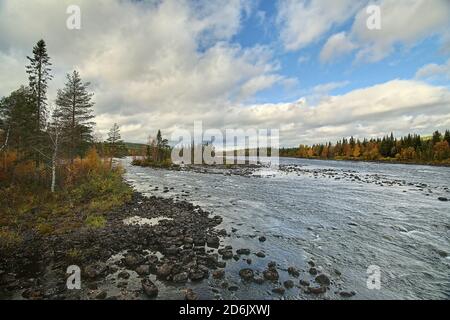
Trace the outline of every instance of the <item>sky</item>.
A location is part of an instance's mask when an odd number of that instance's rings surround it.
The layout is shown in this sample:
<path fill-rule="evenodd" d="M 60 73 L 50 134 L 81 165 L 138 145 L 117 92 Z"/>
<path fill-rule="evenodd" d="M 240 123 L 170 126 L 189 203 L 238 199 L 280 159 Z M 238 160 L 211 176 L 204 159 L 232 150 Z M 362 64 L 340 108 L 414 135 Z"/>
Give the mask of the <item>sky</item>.
<path fill-rule="evenodd" d="M 203 128 L 232 129 L 279 129 L 281 146 L 293 146 L 334 141 L 344 137 L 376 137 L 392 132 L 397 136 L 409 133 L 429 134 L 435 130 L 450 129 L 450 0 L 334 0 L 231 0 L 227 1 L 201 0 L 190 1 L 184 0 L 0 0 L 0 96 L 5 96 L 27 82 L 25 67 L 33 46 L 41 38 L 46 41 L 55 78 L 49 83 L 48 98 L 50 108 L 54 105 L 57 89 L 64 86 L 66 74 L 77 69 L 95 94 L 96 135 L 105 139 L 114 122 L 120 124 L 122 139 L 132 142 L 144 142 L 160 128 L 167 138 L 177 129 L 191 129 L 195 121 L 203 121 Z M 66 11 L 69 5 L 79 5 L 81 16 L 81 29 L 67 29 L 66 22 L 70 15 Z M 368 6 L 376 5 L 380 10 L 380 28 L 369 28 L 366 22 L 374 17 Z"/>

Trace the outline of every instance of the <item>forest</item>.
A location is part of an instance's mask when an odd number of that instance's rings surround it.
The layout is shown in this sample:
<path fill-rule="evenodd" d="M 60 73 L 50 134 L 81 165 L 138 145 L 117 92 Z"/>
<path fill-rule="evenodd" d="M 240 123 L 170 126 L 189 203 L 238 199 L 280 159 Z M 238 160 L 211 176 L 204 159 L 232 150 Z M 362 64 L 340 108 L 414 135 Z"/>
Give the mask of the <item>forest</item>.
<path fill-rule="evenodd" d="M 280 156 L 319 159 L 350 160 L 380 161 L 410 163 L 450 165 L 450 130 L 447 130 L 443 133 L 436 131 L 429 137 L 422 137 L 417 134 L 412 134 L 399 138 L 395 138 L 393 134 L 387 135 L 382 138 L 374 138 L 361 140 L 350 137 L 349 139 L 345 138 L 333 144 L 330 142 L 326 144 L 315 144 L 311 146 L 301 144 L 298 148 L 284 148 L 280 149 Z"/>
<path fill-rule="evenodd" d="M 11 248 L 21 242 L 23 232 L 32 231 L 42 235 L 65 231 L 83 226 L 90 228 L 99 228 L 106 222 L 103 214 L 113 207 L 122 204 L 130 199 L 132 191 L 122 180 L 122 169 L 113 163 L 112 158 L 128 154 L 120 135 L 120 128 L 116 123 L 110 130 L 106 142 L 96 139 L 94 133 L 93 93 L 89 90 L 90 84 L 82 80 L 78 71 L 74 70 L 67 74 L 67 80 L 64 87 L 58 90 L 56 97 L 48 98 L 47 89 L 53 77 L 51 60 L 44 39 L 35 44 L 31 55 L 27 57 L 29 63 L 24 69 L 28 76 L 28 83 L 21 86 L 0 100 L 0 249 Z"/>

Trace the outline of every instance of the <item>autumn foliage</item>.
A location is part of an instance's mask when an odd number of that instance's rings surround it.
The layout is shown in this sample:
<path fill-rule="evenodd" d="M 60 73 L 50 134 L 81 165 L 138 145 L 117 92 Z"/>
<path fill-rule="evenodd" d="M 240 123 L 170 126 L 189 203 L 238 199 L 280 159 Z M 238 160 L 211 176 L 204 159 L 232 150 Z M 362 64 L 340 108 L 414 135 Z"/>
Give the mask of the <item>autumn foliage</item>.
<path fill-rule="evenodd" d="M 408 135 L 399 139 L 394 138 L 393 134 L 382 138 L 372 139 L 356 139 L 352 137 L 349 139 L 345 138 L 335 143 L 317 144 L 311 146 L 301 145 L 297 148 L 285 148 L 280 150 L 280 155 L 285 156 L 305 158 L 353 160 L 382 161 L 397 161 L 415 163 L 446 164 L 450 164 L 450 131 L 446 130 L 443 136 L 439 131 L 435 131 L 431 138 L 423 138 L 418 135 Z"/>

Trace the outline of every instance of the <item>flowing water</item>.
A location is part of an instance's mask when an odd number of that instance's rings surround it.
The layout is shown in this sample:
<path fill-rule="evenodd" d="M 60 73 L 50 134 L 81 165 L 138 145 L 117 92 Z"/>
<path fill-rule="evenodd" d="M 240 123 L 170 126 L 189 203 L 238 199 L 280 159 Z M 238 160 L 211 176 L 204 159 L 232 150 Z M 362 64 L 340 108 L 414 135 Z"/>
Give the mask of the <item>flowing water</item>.
<path fill-rule="evenodd" d="M 233 249 L 249 248 L 254 252 L 263 251 L 267 258 L 260 259 L 253 255 L 251 267 L 243 261 L 227 264 L 227 274 L 231 283 L 239 283 L 239 269 L 245 267 L 263 270 L 269 261 L 275 261 L 286 269 L 290 266 L 295 266 L 307 273 L 308 261 L 312 260 L 329 274 L 340 275 L 332 277 L 337 289 L 356 291 L 358 299 L 450 299 L 450 201 L 439 201 L 439 197 L 449 198 L 450 168 L 395 164 L 311 160 L 284 158 L 280 160 L 281 170 L 258 169 L 252 176 L 215 174 L 186 171 L 173 171 L 131 166 L 130 159 L 123 160 L 128 181 L 139 191 L 145 194 L 187 200 L 214 214 L 222 216 L 224 220 L 220 228 L 225 228 L 230 235 L 223 243 L 232 245 Z M 270 287 L 240 284 L 240 288 L 237 292 L 221 294 L 226 298 L 270 298 Z M 371 264 L 380 268 L 381 289 L 367 288 L 368 268 Z M 314 298 L 298 289 L 286 291 L 285 298 L 304 299 Z M 326 297 L 333 299 L 341 297 L 332 291 Z M 258 236 L 265 236 L 267 241 L 259 243 Z M 288 278 L 287 274 L 280 276 L 282 281 Z"/>

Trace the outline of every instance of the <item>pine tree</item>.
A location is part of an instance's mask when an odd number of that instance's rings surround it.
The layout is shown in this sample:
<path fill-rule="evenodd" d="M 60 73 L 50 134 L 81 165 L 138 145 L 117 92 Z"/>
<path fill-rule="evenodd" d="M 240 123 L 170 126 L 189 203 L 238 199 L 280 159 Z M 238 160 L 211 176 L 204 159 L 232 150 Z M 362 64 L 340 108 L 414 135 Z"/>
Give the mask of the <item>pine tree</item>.
<path fill-rule="evenodd" d="M 121 141 L 120 128 L 115 122 L 113 126 L 109 131 L 107 141 L 110 152 L 111 157 L 121 157 L 124 152 L 125 146 L 122 140 Z"/>
<path fill-rule="evenodd" d="M 32 94 L 29 88 L 23 86 L 13 92 L 7 97 L 2 98 L 0 101 L 0 114 L 1 124 L 0 129 L 3 133 L 4 137 L 2 143 L 2 149 L 10 148 L 18 150 L 24 158 L 27 158 L 33 154 L 34 140 L 33 142 L 37 129 L 37 124 L 34 120 L 36 115 L 36 109 L 34 108 Z"/>
<path fill-rule="evenodd" d="M 83 83 L 77 71 L 73 71 L 73 73 L 67 75 L 67 82 L 64 89 L 58 90 L 56 103 L 59 108 L 58 116 L 63 123 L 63 134 L 67 151 L 72 162 L 74 158 L 78 155 L 82 156 L 93 141 L 93 129 L 94 123 L 90 121 L 94 116 L 92 108 L 94 103 L 91 101 L 93 94 L 88 92 L 88 87 L 90 83 Z"/>
<path fill-rule="evenodd" d="M 446 130 L 444 136 L 444 140 L 447 141 L 447 142 L 450 146 L 450 130 Z"/>
<path fill-rule="evenodd" d="M 50 65 L 51 67 L 50 59 L 48 55 L 45 41 L 41 39 L 37 43 L 33 48 L 33 57 L 26 56 L 30 63 L 25 69 L 29 76 L 29 86 L 32 92 L 36 109 L 36 120 L 39 130 L 45 126 L 46 118 L 46 111 L 47 101 L 46 92 L 47 94 L 48 81 L 52 79 L 51 70 Z"/>
<path fill-rule="evenodd" d="M 441 141 L 442 136 L 440 132 L 439 131 L 435 131 L 432 136 L 432 144 L 434 145 L 439 142 Z"/>
<path fill-rule="evenodd" d="M 163 161 L 166 156 L 166 154 L 168 146 L 168 140 L 162 138 L 162 135 L 160 130 L 158 130 L 156 139 L 157 155 L 157 161 Z"/>

